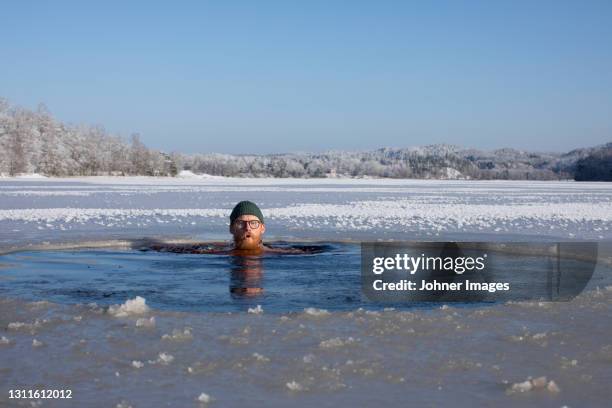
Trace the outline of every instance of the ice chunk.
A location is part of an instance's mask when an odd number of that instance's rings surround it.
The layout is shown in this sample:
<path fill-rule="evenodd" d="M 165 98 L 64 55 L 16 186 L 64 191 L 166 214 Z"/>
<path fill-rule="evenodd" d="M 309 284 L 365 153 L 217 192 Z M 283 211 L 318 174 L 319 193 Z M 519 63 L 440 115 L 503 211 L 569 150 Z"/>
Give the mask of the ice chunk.
<path fill-rule="evenodd" d="M 146 304 L 146 300 L 139 296 L 137 296 L 133 299 L 129 299 L 124 303 L 120 305 L 111 305 L 108 310 L 108 313 L 116 317 L 125 317 L 133 315 L 139 315 L 147 313 L 150 309 Z"/>
<path fill-rule="evenodd" d="M 17 322 L 13 322 L 9 323 L 7 327 L 9 330 L 13 330 L 28 329 L 32 330 L 41 326 L 41 323 L 39 319 L 36 319 L 34 323 Z"/>
<path fill-rule="evenodd" d="M 530 378 L 522 382 L 514 383 L 508 391 L 511 392 L 517 392 L 521 393 L 526 392 L 533 390 L 540 389 L 545 389 L 552 393 L 556 393 L 560 392 L 560 389 L 555 382 L 551 380 L 547 382 L 547 378 L 544 376 L 533 379 Z"/>
<path fill-rule="evenodd" d="M 157 362 L 166 365 L 170 363 L 174 360 L 174 356 L 171 355 L 163 352 L 161 354 L 160 352 Z"/>
<path fill-rule="evenodd" d="M 138 318 L 136 322 L 136 327 L 151 328 L 155 327 L 156 323 L 154 315 L 153 317 L 152 315 L 149 319 L 145 318 Z"/>
<path fill-rule="evenodd" d="M 263 362 L 269 362 L 270 360 L 270 359 L 259 353 L 255 352 L 252 354 L 254 358 L 258 361 Z"/>
<path fill-rule="evenodd" d="M 321 341 L 319 345 L 321 349 L 322 348 L 332 348 L 341 347 L 345 345 L 351 344 L 355 342 L 355 340 L 353 337 L 349 337 L 344 340 L 339 337 L 335 337 L 337 338 L 332 338 L 327 340 Z"/>
<path fill-rule="evenodd" d="M 303 362 L 306 363 L 311 363 L 313 362 L 315 358 L 314 354 L 311 354 L 311 353 L 304 356 L 303 357 Z"/>
<path fill-rule="evenodd" d="M 286 385 L 289 390 L 294 391 L 303 391 L 304 389 L 304 387 L 300 384 L 294 380 L 290 381 L 292 382 L 287 382 Z"/>
<path fill-rule="evenodd" d="M 20 173 L 14 176 L 15 178 L 28 179 L 45 179 L 48 177 L 38 173 Z"/>
<path fill-rule="evenodd" d="M 248 313 L 251 314 L 261 314 L 263 313 L 263 309 L 261 305 L 258 305 L 254 308 L 248 308 Z"/>
<path fill-rule="evenodd" d="M 559 387 L 557 385 L 552 379 L 550 382 L 549 380 L 547 387 L 546 387 L 549 392 L 553 393 L 557 393 L 561 391 Z"/>
<path fill-rule="evenodd" d="M 212 400 L 210 396 L 209 395 L 205 393 L 201 393 L 198 397 L 198 399 L 197 400 L 202 403 L 207 404 Z"/>
<path fill-rule="evenodd" d="M 533 388 L 540 389 L 546 387 L 547 383 L 547 379 L 545 376 L 541 376 L 530 381 L 532 382 Z"/>
<path fill-rule="evenodd" d="M 309 307 L 304 309 L 305 314 L 317 317 L 330 315 L 330 312 L 324 309 L 320 309 L 312 307 Z"/>
<path fill-rule="evenodd" d="M 163 340 L 177 340 L 175 341 L 189 340 L 193 338 L 193 336 L 191 332 L 191 328 L 185 328 L 184 330 L 174 329 L 171 335 L 169 334 L 164 334 L 162 337 Z"/>
<path fill-rule="evenodd" d="M 531 390 L 533 386 L 530 380 L 526 380 L 526 381 L 518 383 L 514 383 L 511 388 L 511 391 L 516 392 L 526 392 Z"/>

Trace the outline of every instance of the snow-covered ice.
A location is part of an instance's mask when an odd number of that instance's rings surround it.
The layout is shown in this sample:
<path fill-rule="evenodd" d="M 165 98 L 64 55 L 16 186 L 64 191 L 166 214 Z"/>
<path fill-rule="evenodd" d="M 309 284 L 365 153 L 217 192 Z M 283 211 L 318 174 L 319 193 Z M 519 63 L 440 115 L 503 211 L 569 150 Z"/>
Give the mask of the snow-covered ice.
<path fill-rule="evenodd" d="M 0 181 L 0 248 L 46 242 L 93 240 L 109 238 L 130 238 L 154 235 L 193 237 L 204 239 L 227 238 L 227 219 L 234 204 L 243 199 L 255 201 L 262 207 L 268 226 L 268 236 L 283 239 L 299 238 L 313 239 L 330 238 L 346 240 L 436 238 L 452 234 L 474 237 L 488 235 L 495 237 L 514 235 L 572 239 L 610 239 L 612 235 L 612 184 L 571 182 L 356 179 L 270 179 L 214 178 L 90 177 L 84 178 L 28 180 L 5 178 Z"/>
<path fill-rule="evenodd" d="M 4 383 L 17 386 L 57 384 L 74 390 L 74 404 L 84 406 L 93 399 L 101 406 L 114 406 L 126 400 L 134 406 L 192 406 L 203 390 L 220 406 L 238 406 L 248 401 L 248 406 L 267 407 L 296 406 L 394 405 L 399 401 L 409 401 L 410 405 L 423 406 L 434 400 L 445 406 L 451 400 L 454 407 L 474 407 L 485 401 L 491 406 L 607 406 L 610 400 L 609 377 L 612 354 L 612 326 L 609 321 L 612 310 L 612 290 L 593 290 L 582 294 L 572 301 L 555 303 L 519 302 L 479 307 L 464 307 L 401 310 L 370 314 L 365 310 L 333 311 L 324 319 L 314 319 L 306 311 L 289 313 L 290 320 L 281 321 L 278 315 L 266 313 L 255 318 L 245 312 L 199 313 L 153 310 L 158 324 L 147 331 L 121 321 L 91 305 L 61 305 L 50 303 L 42 307 L 31 307 L 30 303 L 8 298 L 0 298 L 0 330 L 11 322 L 48 321 L 29 330 L 10 330 L 0 348 L 0 370 Z M 161 337 L 177 328 L 190 327 L 191 341 L 167 341 Z M 0 405 L 8 405 L 7 394 L 1 394 Z M 33 338 L 45 345 L 33 348 Z M 75 322 L 73 316 L 83 316 L 82 322 Z M 535 335 L 546 332 L 545 337 Z"/>
<path fill-rule="evenodd" d="M 19 388 L 53 386 L 74 390 L 74 405 L 85 406 L 93 401 L 102 406 L 259 406 L 263 407 L 415 405 L 492 406 L 607 406 L 611 398 L 609 384 L 612 355 L 612 287 L 606 279 L 602 288 L 589 289 L 570 302 L 510 302 L 503 304 L 379 310 L 305 307 L 279 314 L 269 303 L 245 303 L 239 308 L 223 312 L 157 309 L 155 299 L 163 296 L 151 275 L 150 285 L 105 304 L 61 304 L 45 301 L 32 302 L 0 296 L 0 374 L 3 383 Z M 236 202 L 248 198 L 263 207 L 269 239 L 344 240 L 476 238 L 501 239 L 587 239 L 608 240 L 612 238 L 612 184 L 604 183 L 506 181 L 396 180 L 199 178 L 186 173 L 174 179 L 152 177 L 43 179 L 0 179 L 0 252 L 35 244 L 47 249 L 61 242 L 82 243 L 150 237 L 198 239 L 226 239 L 229 212 Z M 207 304 L 210 298 L 184 298 L 182 302 Z M 9 405 L 7 393 L 0 393 L 0 405 Z M 9 258 L 0 259 L 0 280 Z M 113 270 L 121 285 L 121 269 Z"/>
<path fill-rule="evenodd" d="M 146 313 L 149 311 L 149 307 L 146 304 L 146 300 L 139 296 L 137 296 L 133 299 L 129 299 L 124 303 L 120 305 L 113 305 L 108 308 L 108 313 L 116 317 L 126 317 L 136 315 L 141 315 Z M 138 327 L 138 321 L 141 321 L 141 325 L 144 321 L 139 319 L 136 324 Z M 151 324 L 150 320 L 147 324 Z"/>

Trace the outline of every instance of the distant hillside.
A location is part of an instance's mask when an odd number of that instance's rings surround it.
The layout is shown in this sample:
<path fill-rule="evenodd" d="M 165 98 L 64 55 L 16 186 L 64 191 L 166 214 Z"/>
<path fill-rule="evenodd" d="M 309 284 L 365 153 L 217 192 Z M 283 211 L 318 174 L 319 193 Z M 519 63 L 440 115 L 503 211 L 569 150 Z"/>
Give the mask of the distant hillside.
<path fill-rule="evenodd" d="M 188 155 L 174 152 L 170 154 L 149 149 L 141 142 L 139 135 L 132 135 L 130 143 L 98 126 L 72 126 L 57 121 L 42 104 L 36 111 L 11 106 L 6 100 L 0 99 L 0 175 L 14 175 L 24 173 L 37 173 L 49 176 L 124 175 L 175 176 L 181 170 L 218 176 L 251 177 L 367 177 L 439 179 L 514 179 L 549 180 L 566 179 L 612 181 L 611 171 L 612 143 L 589 148 L 578 149 L 565 153 L 530 152 L 507 148 L 490 151 L 484 151 L 451 145 L 436 145 L 402 148 L 382 148 L 370 151 L 332 151 L 321 153 L 250 155 L 232 155 L 209 153 Z"/>
<path fill-rule="evenodd" d="M 610 144 L 591 148 L 575 150 L 566 154 L 529 152 L 506 148 L 488 152 L 451 145 L 432 145 L 420 147 L 400 148 L 383 148 L 371 151 L 359 152 L 332 151 L 324 153 L 282 154 L 268 155 L 239 155 L 199 154 L 181 157 L 181 167 L 194 172 L 215 175 L 247 177 L 365 177 L 447 179 L 483 179 L 546 180 L 573 179 L 578 169 L 577 164 L 580 160 L 587 160 L 590 167 L 600 168 L 605 158 L 599 161 L 588 158 L 610 149 Z M 586 173 L 580 180 L 588 180 L 593 171 Z"/>
<path fill-rule="evenodd" d="M 580 181 L 612 181 L 612 143 L 609 143 L 599 148 L 591 149 L 586 155 L 581 157 L 572 164 L 572 170 L 575 180 Z"/>

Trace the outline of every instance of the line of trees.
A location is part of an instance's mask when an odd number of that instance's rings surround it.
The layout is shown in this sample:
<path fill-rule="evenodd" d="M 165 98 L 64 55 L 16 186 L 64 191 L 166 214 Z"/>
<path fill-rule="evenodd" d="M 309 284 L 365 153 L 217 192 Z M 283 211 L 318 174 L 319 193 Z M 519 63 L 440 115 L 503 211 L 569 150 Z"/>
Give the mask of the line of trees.
<path fill-rule="evenodd" d="M 138 134 L 133 134 L 129 143 L 118 136 L 110 134 L 101 126 L 72 126 L 60 122 L 51 115 L 43 103 L 34 111 L 12 106 L 4 99 L 0 99 L 0 173 L 11 175 L 23 173 L 38 173 L 50 176 L 127 175 L 175 176 L 178 170 L 171 156 L 164 153 L 149 149 L 142 143 Z"/>
<path fill-rule="evenodd" d="M 310 178 L 323 177 L 361 177 L 451 179 L 463 178 L 476 179 L 518 179 L 549 180 L 571 178 L 570 174 L 562 170 L 555 171 L 541 163 L 549 159 L 509 156 L 499 153 L 475 155 L 475 151 L 466 151 L 454 146 L 442 145 L 434 145 L 416 148 L 394 149 L 386 148 L 363 152 L 330 152 L 319 154 L 246 155 L 199 154 L 181 157 L 182 167 L 193 172 L 227 176 L 250 177 L 306 177 Z"/>
<path fill-rule="evenodd" d="M 607 147 L 594 152 L 585 157 L 578 160 L 575 165 L 575 181 L 612 181 L 612 142 Z"/>
<path fill-rule="evenodd" d="M 591 148 L 577 149 L 567 153 L 535 153 L 506 148 L 488 152 L 449 145 L 435 145 L 407 148 L 383 148 L 372 151 L 253 155 L 232 155 L 211 153 L 187 155 L 179 153 L 169 154 L 147 148 L 142 142 L 138 134 L 133 134 L 128 142 L 98 126 L 73 126 L 62 123 L 55 119 L 43 104 L 35 111 L 12 106 L 5 100 L 0 98 L 0 174 L 38 173 L 51 176 L 128 175 L 174 176 L 182 170 L 213 175 L 240 177 L 296 177 L 300 178 L 347 177 L 421 178 L 518 179 L 547 180 L 575 178 L 579 180 L 611 180 L 610 167 L 612 155 L 612 143 Z"/>

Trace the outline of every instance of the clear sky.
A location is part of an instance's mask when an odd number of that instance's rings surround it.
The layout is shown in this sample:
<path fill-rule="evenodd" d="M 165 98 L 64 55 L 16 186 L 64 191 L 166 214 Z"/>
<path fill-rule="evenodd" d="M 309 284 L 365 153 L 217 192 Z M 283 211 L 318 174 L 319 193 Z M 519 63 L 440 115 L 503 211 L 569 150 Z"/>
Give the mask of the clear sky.
<path fill-rule="evenodd" d="M 0 95 L 13 103 L 33 109 L 42 101 L 58 119 L 71 123 L 99 124 L 126 137 L 137 131 L 148 146 L 169 151 L 247 153 L 368 149 L 446 143 L 489 149 L 508 146 L 522 149 L 560 151 L 612 141 L 612 1 L 342 1 L 195 1 L 191 2 L 119 1 L 21 1 L 3 2 L 0 29 Z"/>

